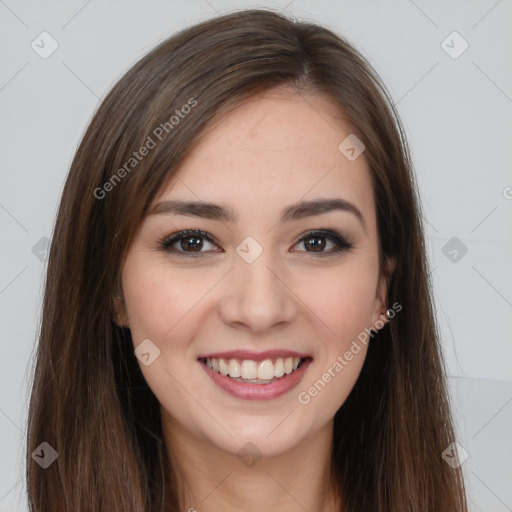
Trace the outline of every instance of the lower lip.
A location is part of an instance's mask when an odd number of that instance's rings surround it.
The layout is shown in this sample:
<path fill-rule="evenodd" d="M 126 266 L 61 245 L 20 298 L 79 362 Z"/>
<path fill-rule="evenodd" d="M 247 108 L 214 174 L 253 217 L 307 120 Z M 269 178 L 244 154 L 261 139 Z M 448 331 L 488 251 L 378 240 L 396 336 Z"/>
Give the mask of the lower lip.
<path fill-rule="evenodd" d="M 297 370 L 290 374 L 286 374 L 278 380 L 267 384 L 241 383 L 227 376 L 224 376 L 208 367 L 203 361 L 199 362 L 213 382 L 222 389 L 233 396 L 237 398 L 248 400 L 268 400 L 276 398 L 285 394 L 297 386 L 303 377 L 306 371 L 312 362 L 312 358 L 307 358 Z"/>

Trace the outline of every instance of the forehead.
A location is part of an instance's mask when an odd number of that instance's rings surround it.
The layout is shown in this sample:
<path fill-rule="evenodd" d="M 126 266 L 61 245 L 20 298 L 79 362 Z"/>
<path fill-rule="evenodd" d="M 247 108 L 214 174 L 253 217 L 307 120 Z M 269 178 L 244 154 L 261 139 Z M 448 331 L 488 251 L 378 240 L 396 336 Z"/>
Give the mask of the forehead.
<path fill-rule="evenodd" d="M 339 145 L 353 132 L 349 123 L 344 120 L 342 110 L 328 99 L 315 95 L 303 95 L 279 92 L 259 95 L 241 104 L 218 120 L 208 131 L 183 163 L 175 176 L 161 191 L 155 201 L 171 198 L 216 202 L 231 205 L 239 214 L 240 219 L 253 219 L 256 212 L 262 215 L 281 212 L 282 207 L 300 200 L 339 197 L 355 203 L 371 225 L 375 210 L 371 176 L 363 154 L 352 162 L 340 152 Z"/>

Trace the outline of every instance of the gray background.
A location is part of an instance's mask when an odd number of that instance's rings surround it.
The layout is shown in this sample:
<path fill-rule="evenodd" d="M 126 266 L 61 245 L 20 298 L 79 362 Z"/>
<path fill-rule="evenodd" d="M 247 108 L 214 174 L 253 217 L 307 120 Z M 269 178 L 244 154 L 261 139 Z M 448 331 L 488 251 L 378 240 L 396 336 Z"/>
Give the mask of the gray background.
<path fill-rule="evenodd" d="M 55 2 L 0 0 L 0 133 L 1 159 L 0 218 L 2 249 L 0 253 L 0 315 L 2 330 L 0 369 L 0 511 L 26 511 L 23 456 L 29 379 L 44 280 L 45 250 L 68 168 L 81 136 L 101 98 L 130 65 L 167 36 L 188 25 L 242 7 L 268 6 L 295 16 L 321 22 L 350 39 L 372 63 L 385 82 L 397 104 L 408 135 L 420 187 L 427 225 L 428 254 L 435 290 L 436 308 L 441 328 L 460 443 L 469 455 L 463 465 L 473 511 L 512 512 L 512 369 L 512 273 L 509 266 L 512 259 L 512 59 L 512 0 L 429 2 L 417 0 L 373 1 L 319 1 L 291 0 L 258 4 L 241 1 L 208 0 L 172 1 L 79 1 Z M 53 44 L 59 46 L 47 59 L 40 55 Z"/>

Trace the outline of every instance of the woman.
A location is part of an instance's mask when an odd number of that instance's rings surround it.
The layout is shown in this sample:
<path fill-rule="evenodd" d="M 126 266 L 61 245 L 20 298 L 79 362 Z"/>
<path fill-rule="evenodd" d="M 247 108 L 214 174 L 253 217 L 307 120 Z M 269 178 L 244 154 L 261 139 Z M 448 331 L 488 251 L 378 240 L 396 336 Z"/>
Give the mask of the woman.
<path fill-rule="evenodd" d="M 452 469 L 440 455 L 455 441 L 427 267 L 420 205 L 403 129 L 385 88 L 367 62 L 348 42 L 319 25 L 292 21 L 268 10 L 246 10 L 219 17 L 188 29 L 163 42 L 127 72 L 102 103 L 77 150 L 63 193 L 52 241 L 28 425 L 27 480 L 31 511 L 172 511 L 259 510 L 456 512 L 468 510 L 460 469 Z"/>

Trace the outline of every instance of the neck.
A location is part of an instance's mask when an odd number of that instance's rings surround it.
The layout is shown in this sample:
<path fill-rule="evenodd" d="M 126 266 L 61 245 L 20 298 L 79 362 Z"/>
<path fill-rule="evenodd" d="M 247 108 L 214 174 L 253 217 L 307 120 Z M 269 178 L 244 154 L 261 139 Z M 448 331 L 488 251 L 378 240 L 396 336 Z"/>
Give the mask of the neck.
<path fill-rule="evenodd" d="M 165 442 L 169 460 L 178 479 L 178 494 L 181 498 L 180 510 L 194 512 L 194 508 L 202 512 L 233 511 L 257 512 L 273 510 L 284 512 L 338 512 L 342 510 L 338 489 L 332 479 L 331 462 L 332 436 L 332 421 L 288 451 L 275 456 L 249 459 L 225 452 L 204 439 L 199 439 L 168 416 L 163 424 Z"/>

